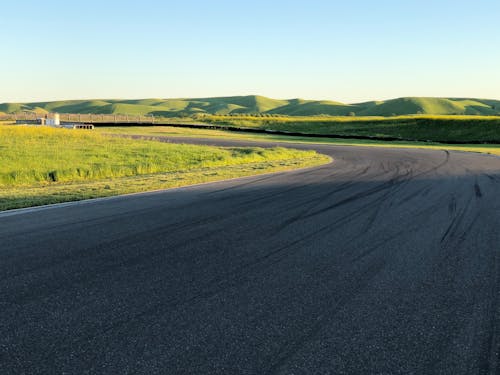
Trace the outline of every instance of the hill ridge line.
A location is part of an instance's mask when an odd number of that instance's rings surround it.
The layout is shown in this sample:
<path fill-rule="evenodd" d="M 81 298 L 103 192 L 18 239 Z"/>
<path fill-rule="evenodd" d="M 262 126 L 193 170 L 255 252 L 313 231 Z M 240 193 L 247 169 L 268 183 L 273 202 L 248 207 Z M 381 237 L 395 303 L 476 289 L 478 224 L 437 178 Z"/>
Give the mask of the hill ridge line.
<path fill-rule="evenodd" d="M 288 99 L 277 99 L 256 95 L 236 96 L 196 98 L 176 98 L 164 99 L 158 98 L 136 99 L 95 99 L 28 102 L 24 103 L 0 103 L 0 113 L 6 114 L 25 111 L 30 111 L 43 114 L 48 112 L 138 115 L 149 115 L 167 117 L 190 117 L 201 114 L 214 115 L 231 115 L 260 114 L 294 116 L 313 116 L 318 115 L 341 116 L 393 116 L 422 114 L 427 115 L 467 115 L 496 116 L 500 115 L 500 100 L 491 99 L 430 97 L 402 97 L 394 99 L 347 104 L 330 100 L 310 100 L 298 98 Z"/>

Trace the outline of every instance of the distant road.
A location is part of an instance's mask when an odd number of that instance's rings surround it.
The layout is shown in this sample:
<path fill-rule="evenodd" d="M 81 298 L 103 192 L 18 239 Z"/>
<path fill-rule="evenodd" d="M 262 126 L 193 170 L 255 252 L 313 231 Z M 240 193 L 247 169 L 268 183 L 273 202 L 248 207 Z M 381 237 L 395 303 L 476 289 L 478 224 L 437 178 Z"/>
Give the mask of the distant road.
<path fill-rule="evenodd" d="M 366 374 L 497 374 L 500 370 L 500 158 L 477 154 L 424 150 L 370 148 L 317 145 L 295 145 L 332 155 L 336 162 L 318 168 L 215 183 L 160 192 L 79 203 L 55 208 L 0 214 L 0 374 L 8 374 Z M 250 142 L 187 139 L 183 141 L 229 145 L 257 144 Z"/>

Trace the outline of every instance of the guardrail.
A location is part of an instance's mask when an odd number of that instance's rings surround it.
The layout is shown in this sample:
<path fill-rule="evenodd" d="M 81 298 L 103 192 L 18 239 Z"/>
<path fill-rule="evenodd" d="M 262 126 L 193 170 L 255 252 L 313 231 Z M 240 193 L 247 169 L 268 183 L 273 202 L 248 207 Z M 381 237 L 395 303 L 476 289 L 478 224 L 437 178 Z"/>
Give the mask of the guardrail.
<path fill-rule="evenodd" d="M 154 124 L 157 120 L 154 116 L 134 115 L 118 115 L 96 114 L 59 114 L 60 121 L 68 123 L 123 123 L 146 124 Z M 8 114 L 0 116 L 0 121 L 35 121 L 40 118 L 42 118 L 46 115 L 41 114 L 21 112 L 21 113 Z"/>

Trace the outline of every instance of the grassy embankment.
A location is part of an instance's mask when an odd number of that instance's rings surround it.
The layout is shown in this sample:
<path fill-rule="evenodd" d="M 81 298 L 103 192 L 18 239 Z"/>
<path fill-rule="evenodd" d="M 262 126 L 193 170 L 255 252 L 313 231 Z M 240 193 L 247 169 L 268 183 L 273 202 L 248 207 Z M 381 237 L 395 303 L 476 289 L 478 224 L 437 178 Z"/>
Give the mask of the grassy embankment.
<path fill-rule="evenodd" d="M 489 143 L 500 142 L 500 116 L 456 116 L 422 115 L 387 117 L 340 117 L 320 116 L 298 117 L 282 117 L 224 116 L 206 115 L 201 117 L 203 122 L 233 127 L 241 127 L 309 134 L 374 137 L 383 138 L 395 138 L 406 141 L 424 141 L 450 143 L 459 142 L 478 142 Z"/>
<path fill-rule="evenodd" d="M 13 126 L 0 126 L 0 210 L 24 207 L 168 188 L 231 178 L 319 165 L 330 161 L 328 157 L 312 152 L 278 148 L 266 149 L 250 147 L 242 148 L 224 148 L 201 146 L 169 144 L 160 142 L 109 137 L 98 133 L 41 127 Z"/>
<path fill-rule="evenodd" d="M 389 142 L 369 140 L 340 139 L 324 138 L 311 138 L 307 137 L 246 133 L 231 131 L 204 129 L 197 129 L 163 126 L 157 126 L 153 127 L 108 127 L 96 128 L 96 132 L 108 134 L 135 135 L 153 137 L 187 137 L 210 138 L 217 138 L 235 140 L 265 141 L 270 142 L 295 143 L 333 144 L 337 145 L 356 146 L 387 147 L 408 148 L 443 149 L 472 152 L 476 152 L 500 155 L 500 145 L 496 145 L 484 144 L 480 145 L 468 144 L 459 145 L 437 144 L 430 142 L 415 142 L 395 141 Z"/>

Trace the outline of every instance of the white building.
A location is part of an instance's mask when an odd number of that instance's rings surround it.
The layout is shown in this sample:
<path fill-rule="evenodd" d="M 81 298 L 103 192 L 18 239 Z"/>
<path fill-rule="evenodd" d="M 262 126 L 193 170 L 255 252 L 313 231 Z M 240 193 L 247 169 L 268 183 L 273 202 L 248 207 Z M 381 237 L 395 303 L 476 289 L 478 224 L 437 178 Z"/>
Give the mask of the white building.
<path fill-rule="evenodd" d="M 60 115 L 57 113 L 52 114 L 46 115 L 45 120 L 45 125 L 54 126 L 59 126 L 60 124 Z"/>

